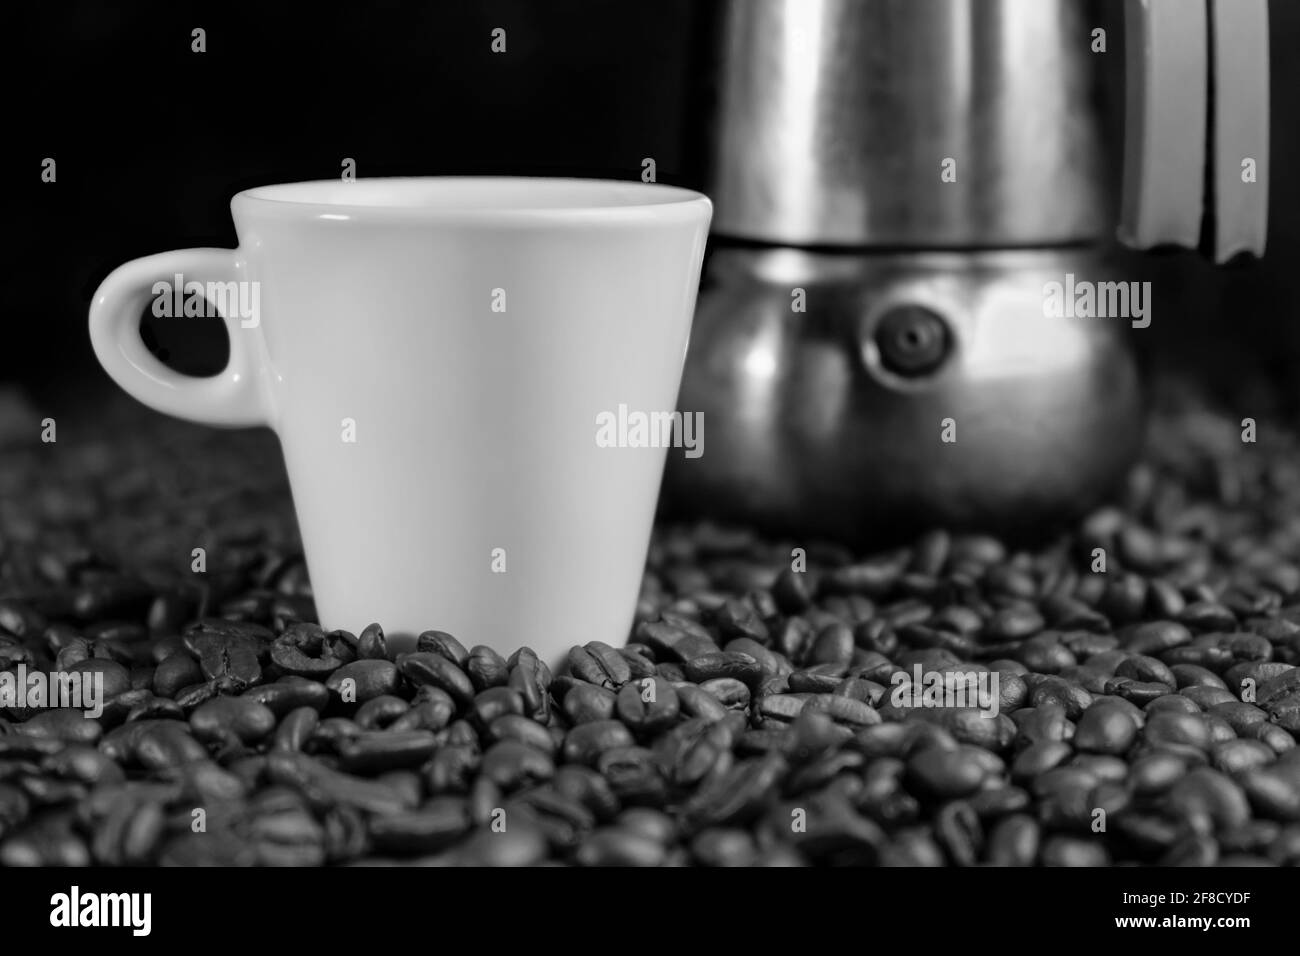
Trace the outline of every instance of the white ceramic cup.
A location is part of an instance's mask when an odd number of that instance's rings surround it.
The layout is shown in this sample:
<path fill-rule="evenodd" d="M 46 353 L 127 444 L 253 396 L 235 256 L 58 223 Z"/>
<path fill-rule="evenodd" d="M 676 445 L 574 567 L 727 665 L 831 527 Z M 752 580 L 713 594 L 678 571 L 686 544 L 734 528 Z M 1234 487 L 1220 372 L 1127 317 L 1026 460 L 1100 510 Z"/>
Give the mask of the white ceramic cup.
<path fill-rule="evenodd" d="M 321 624 L 356 631 L 377 620 L 401 650 L 422 630 L 439 629 L 504 653 L 526 644 L 552 664 L 572 645 L 596 639 L 621 645 L 631 627 L 667 448 L 601 446 L 596 439 L 599 417 L 622 406 L 646 412 L 674 410 L 712 208 L 707 197 L 684 189 L 636 182 L 514 178 L 412 178 L 308 182 L 250 189 L 231 201 L 240 248 L 174 251 L 132 261 L 111 272 L 95 294 L 88 319 L 99 362 L 124 390 L 155 410 L 223 427 L 268 424 L 280 437 Z M 137 325 L 146 306 L 164 310 L 193 282 L 224 303 L 231 355 L 224 371 L 210 379 L 186 376 L 166 368 L 144 347 Z"/>

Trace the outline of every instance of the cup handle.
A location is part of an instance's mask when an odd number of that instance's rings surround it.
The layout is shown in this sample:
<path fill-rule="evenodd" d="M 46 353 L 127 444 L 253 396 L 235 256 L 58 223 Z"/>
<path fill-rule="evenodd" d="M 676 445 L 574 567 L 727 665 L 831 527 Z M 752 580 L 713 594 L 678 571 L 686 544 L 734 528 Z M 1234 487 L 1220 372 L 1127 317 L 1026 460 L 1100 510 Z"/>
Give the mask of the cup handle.
<path fill-rule="evenodd" d="M 89 332 L 97 360 L 120 387 L 145 405 L 171 415 L 206 424 L 232 427 L 268 424 L 269 416 L 260 378 L 262 346 L 259 316 L 255 307 L 250 316 L 230 315 L 228 309 L 220 310 L 229 338 L 229 364 L 212 378 L 183 375 L 165 366 L 148 351 L 139 333 L 139 317 L 145 306 L 156 297 L 155 286 L 166 282 L 169 290 L 179 275 L 185 284 L 201 282 L 206 290 L 216 284 L 224 291 L 239 290 L 245 267 L 236 250 L 214 248 L 173 251 L 137 259 L 118 267 L 104 279 L 93 297 L 89 314 Z M 256 295 L 238 301 L 258 303 Z"/>

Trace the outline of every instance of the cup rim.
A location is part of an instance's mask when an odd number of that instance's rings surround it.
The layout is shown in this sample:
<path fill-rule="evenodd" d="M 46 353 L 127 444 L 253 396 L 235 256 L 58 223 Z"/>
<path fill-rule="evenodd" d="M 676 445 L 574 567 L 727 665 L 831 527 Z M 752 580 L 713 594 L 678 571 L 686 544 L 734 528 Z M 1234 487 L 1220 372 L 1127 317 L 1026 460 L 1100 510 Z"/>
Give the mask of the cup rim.
<path fill-rule="evenodd" d="M 631 180 L 561 177 L 495 176 L 418 176 L 414 177 L 373 177 L 347 181 L 339 179 L 304 181 L 270 184 L 242 190 L 231 199 L 232 210 L 301 220 L 352 221 L 420 220 L 433 222 L 538 223 L 573 220 L 588 222 L 653 221 L 679 221 L 711 216 L 712 202 L 703 193 L 677 186 Z M 555 193 L 554 202 L 531 200 L 527 205 L 489 198 L 488 193 L 526 192 L 535 197 L 538 190 Z M 394 190 L 422 190 L 423 201 L 405 204 L 390 201 Z M 387 202 L 360 201 L 386 191 L 391 198 Z M 433 190 L 446 192 L 442 202 L 428 201 Z M 466 191 L 482 193 L 478 204 L 465 196 Z"/>

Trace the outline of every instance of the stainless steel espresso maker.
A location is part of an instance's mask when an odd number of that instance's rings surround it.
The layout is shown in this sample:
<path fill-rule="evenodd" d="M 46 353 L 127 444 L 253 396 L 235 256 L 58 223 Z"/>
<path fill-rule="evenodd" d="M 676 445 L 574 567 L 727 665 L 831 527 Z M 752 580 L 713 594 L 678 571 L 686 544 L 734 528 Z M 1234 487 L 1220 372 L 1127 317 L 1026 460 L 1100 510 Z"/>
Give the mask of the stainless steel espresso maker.
<path fill-rule="evenodd" d="M 1268 151 L 1267 0 L 1127 0 L 1120 32 L 1090 0 L 724 0 L 709 193 L 715 202 L 714 231 L 678 406 L 704 415 L 706 443 L 699 459 L 670 458 L 666 487 L 674 505 L 716 518 L 744 520 L 776 530 L 862 541 L 888 530 L 935 525 L 1022 530 L 1086 507 L 1130 465 L 1142 433 L 1141 389 L 1131 339 L 1146 322 L 1177 321 L 1118 300 L 1120 293 L 1142 293 L 1120 248 L 1198 247 L 1218 261 L 1262 253 L 1266 223 Z M 1115 190 L 1102 90 L 1122 76 L 1125 97 L 1122 187 Z M 1053 314 L 1048 290 L 1096 289 L 1092 308 Z"/>

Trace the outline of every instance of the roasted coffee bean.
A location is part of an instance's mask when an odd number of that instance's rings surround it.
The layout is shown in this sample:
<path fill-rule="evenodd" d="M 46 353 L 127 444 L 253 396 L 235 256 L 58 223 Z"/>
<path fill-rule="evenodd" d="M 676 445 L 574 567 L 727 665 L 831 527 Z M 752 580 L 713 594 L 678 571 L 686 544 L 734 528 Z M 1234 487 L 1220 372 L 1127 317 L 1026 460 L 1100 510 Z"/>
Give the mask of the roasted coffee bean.
<path fill-rule="evenodd" d="M 1083 752 L 1118 755 L 1125 753 L 1137 738 L 1138 726 L 1129 713 L 1101 698 L 1087 709 L 1079 719 L 1072 742 L 1075 748 Z"/>
<path fill-rule="evenodd" d="M 552 756 L 559 748 L 557 741 L 546 727 L 530 719 L 518 714 L 504 714 L 497 718 L 486 728 L 484 737 L 491 742 L 510 740 L 518 741 Z"/>
<path fill-rule="evenodd" d="M 1054 829 L 1086 829 L 1092 819 L 1091 814 L 1093 807 L 1092 792 L 1098 781 L 1092 773 L 1082 768 L 1068 766 L 1051 769 L 1034 779 L 1030 788 L 1039 801 L 1039 818 L 1048 827 Z"/>
<path fill-rule="evenodd" d="M 1007 867 L 1027 867 L 1033 865 L 1038 855 L 1041 836 L 1039 824 L 1032 817 L 1017 813 L 1001 819 L 993 828 L 989 835 L 987 845 L 987 860 L 991 865 Z"/>
<path fill-rule="evenodd" d="M 1184 746 L 1207 751 L 1211 742 L 1207 726 L 1199 714 L 1160 713 L 1149 718 L 1141 732 L 1142 739 L 1149 746 L 1173 749 Z"/>
<path fill-rule="evenodd" d="M 403 699 L 394 695 L 381 695 L 368 700 L 358 708 L 353 718 L 360 727 L 366 730 L 382 729 L 389 726 L 409 710 L 410 705 Z"/>
<path fill-rule="evenodd" d="M 480 761 L 480 756 L 476 748 L 463 745 L 440 746 L 423 770 L 428 790 L 434 794 L 466 793 L 472 776 L 476 771 Z"/>
<path fill-rule="evenodd" d="M 103 729 L 99 721 L 85 716 L 79 711 L 62 709 L 44 711 L 36 714 L 21 725 L 21 732 L 28 735 L 59 740 L 69 743 L 95 744 L 102 735 Z"/>
<path fill-rule="evenodd" d="M 714 653 L 702 654 L 684 663 L 685 678 L 697 684 L 702 684 L 710 680 L 721 678 L 732 678 L 752 687 L 763 679 L 763 670 L 758 661 L 747 654 L 720 651 Z"/>
<path fill-rule="evenodd" d="M 579 763 L 594 766 L 596 760 L 603 751 L 618 747 L 631 747 L 634 742 L 626 726 L 616 720 L 601 720 L 581 724 L 568 731 L 565 738 L 563 751 L 565 762 Z"/>
<path fill-rule="evenodd" d="M 1185 623 L 1170 620 L 1146 622 L 1134 627 L 1121 637 L 1123 649 L 1137 655 L 1154 655 L 1191 643 L 1192 635 Z"/>
<path fill-rule="evenodd" d="M 632 678 L 630 664 L 618 651 L 598 640 L 581 647 L 574 647 L 569 651 L 568 662 L 571 672 L 577 677 L 592 684 L 614 690 L 619 689 Z"/>
<path fill-rule="evenodd" d="M 416 651 L 438 653 L 463 670 L 467 669 L 471 656 L 471 652 L 466 650 L 462 644 L 452 635 L 442 631 L 433 630 L 423 632 L 417 637 Z"/>
<path fill-rule="evenodd" d="M 120 765 L 94 747 L 73 744 L 41 759 L 41 770 L 58 778 L 71 780 L 93 787 L 121 783 L 126 777 Z M 0 808 L 0 831 L 4 830 L 4 811 Z"/>
<path fill-rule="evenodd" d="M 88 686 L 94 687 L 101 701 L 106 701 L 132 689 L 130 672 L 120 664 L 113 661 L 100 658 L 91 658 L 66 667 L 67 672 L 79 675 L 83 687 Z M 97 685 L 102 679 L 102 691 Z"/>
<path fill-rule="evenodd" d="M 1171 787 L 1165 798 L 1165 804 L 1173 816 L 1186 821 L 1199 833 L 1208 834 L 1219 828 L 1230 828 L 1243 825 L 1250 818 L 1250 810 L 1246 795 L 1229 777 L 1208 768 L 1196 768 L 1188 773 Z"/>
<path fill-rule="evenodd" d="M 417 730 L 401 732 L 367 732 L 341 740 L 338 747 L 341 769 L 351 773 L 372 774 L 389 769 L 422 765 L 436 751 L 437 741 L 434 732 Z"/>
<path fill-rule="evenodd" d="M 285 715 L 280 721 L 274 732 L 271 745 L 272 749 L 280 750 L 301 751 L 311 738 L 319 723 L 318 711 L 310 707 L 300 707 Z"/>
<path fill-rule="evenodd" d="M 275 714 L 267 707 L 251 699 L 243 697 L 217 697 L 199 706 L 190 716 L 189 724 L 197 739 L 210 743 L 223 743 L 232 738 L 244 744 L 255 744 L 272 732 L 276 724 Z"/>
<path fill-rule="evenodd" d="M 269 654 L 271 660 L 283 673 L 310 678 L 324 678 L 352 659 L 352 655 L 342 649 L 339 641 L 331 641 L 319 625 L 300 622 L 291 624 L 270 643 Z"/>
<path fill-rule="evenodd" d="M 1239 777 L 1243 789 L 1250 803 L 1258 813 L 1268 818 L 1284 822 L 1300 822 L 1300 789 L 1294 779 L 1290 779 L 1276 768 L 1265 767 L 1246 771 Z"/>
<path fill-rule="evenodd" d="M 621 826 L 598 829 L 584 840 L 575 853 L 575 861 L 582 866 L 598 866 L 653 867 L 661 865 L 665 858 L 665 847 L 662 842 L 649 838 L 642 834 Z"/>
<path fill-rule="evenodd" d="M 1055 867 L 1099 867 L 1109 865 L 1110 859 L 1105 847 L 1098 842 L 1083 838 L 1056 835 L 1047 838 L 1041 847 L 1040 856 L 1042 866 Z"/>
<path fill-rule="evenodd" d="M 261 685 L 245 691 L 243 696 L 266 706 L 277 716 L 281 716 L 301 707 L 309 707 L 318 711 L 324 710 L 329 702 L 329 689 L 320 682 L 296 676 L 286 676 L 273 683 Z"/>
<path fill-rule="evenodd" d="M 1220 704 L 1234 702 L 1235 698 L 1233 694 L 1225 689 L 1205 686 L 1195 686 L 1186 688 L 1178 693 L 1190 700 L 1201 710 L 1207 710 Z"/>
<path fill-rule="evenodd" d="M 724 826 L 744 823 L 759 812 L 765 799 L 786 769 L 786 761 L 780 754 L 770 753 L 762 756 L 736 762 L 727 772 L 716 777 L 690 800 L 685 809 L 687 820 L 695 827 Z"/>
<path fill-rule="evenodd" d="M 779 573 L 772 586 L 772 594 L 781 612 L 790 615 L 799 613 L 810 605 L 812 600 L 811 590 L 807 583 L 807 573 L 794 571 L 787 567 Z"/>
<path fill-rule="evenodd" d="M 608 720 L 614 715 L 617 699 L 614 693 L 606 688 L 584 683 L 571 689 L 564 697 L 562 707 L 565 714 L 573 724 L 582 724 Z"/>
<path fill-rule="evenodd" d="M 1031 802 L 1030 794 L 1025 790 L 1016 786 L 997 786 L 991 789 L 983 789 L 966 800 L 981 818 L 998 818 L 1009 814 L 1018 813 L 1028 808 Z"/>
<path fill-rule="evenodd" d="M 963 801 L 954 801 L 940 807 L 936 813 L 934 828 L 936 840 L 944 850 L 953 864 L 959 866 L 974 866 L 982 852 L 984 837 L 979 817 L 969 804 Z"/>
<path fill-rule="evenodd" d="M 524 703 L 522 695 L 516 690 L 506 687 L 495 687 L 479 692 L 474 698 L 469 712 L 479 726 L 486 727 L 499 717 L 507 714 L 520 715 L 524 714 Z"/>
<path fill-rule="evenodd" d="M 839 663 L 810 665 L 791 672 L 787 679 L 788 690 L 795 693 L 828 694 L 834 692 L 841 684 L 847 671 L 846 665 Z"/>
<path fill-rule="evenodd" d="M 707 692 L 722 704 L 726 710 L 744 712 L 748 708 L 751 698 L 750 690 L 744 683 L 733 678 L 719 678 L 703 682 L 699 685 L 701 689 Z"/>
<path fill-rule="evenodd" d="M 333 770 L 305 754 L 287 751 L 273 751 L 267 755 L 266 774 L 271 782 L 289 787 L 299 792 L 311 803 L 323 806 L 341 804 L 374 814 L 386 815 L 402 812 L 412 808 L 409 799 L 398 790 L 382 782 L 363 779 Z"/>
<path fill-rule="evenodd" d="M 1168 714 L 1197 717 L 1201 717 L 1201 709 L 1193 700 L 1180 694 L 1167 694 L 1149 702 L 1144 708 L 1144 712 L 1149 720 L 1154 717 L 1161 714 Z"/>
<path fill-rule="evenodd" d="M 1216 769 L 1231 776 L 1257 767 L 1264 766 L 1273 762 L 1275 755 L 1269 747 L 1257 741 L 1233 739 L 1216 744 L 1211 753 L 1211 763 Z"/>
<path fill-rule="evenodd" d="M 481 691 L 491 687 L 504 686 L 509 680 L 509 668 L 506 660 L 489 647 L 478 645 L 471 649 L 464 670 L 476 690 Z M 427 648 L 417 648 L 422 651 Z"/>
<path fill-rule="evenodd" d="M 440 654 L 432 652 L 415 652 L 399 656 L 396 666 L 389 665 L 392 669 L 391 675 L 385 672 L 383 677 L 391 683 L 391 688 L 381 692 L 392 693 L 398 688 L 398 673 L 416 687 L 433 686 L 447 693 L 459 707 L 467 707 L 471 705 L 475 695 L 475 689 L 468 676 L 455 664 Z M 358 662 L 340 670 L 337 674 L 364 664 L 384 664 L 388 662 Z M 331 681 L 336 679 L 332 674 Z"/>
<path fill-rule="evenodd" d="M 1057 741 L 1046 741 L 1030 745 L 1017 756 L 1011 768 L 1012 779 L 1020 782 L 1029 781 L 1060 765 L 1069 758 L 1072 752 L 1070 745 Z"/>
<path fill-rule="evenodd" d="M 388 656 L 387 642 L 382 627 L 377 623 L 373 623 L 364 628 L 358 639 L 357 656 L 361 659 L 387 660 Z"/>
<path fill-rule="evenodd" d="M 691 854 L 698 864 L 711 867 L 745 867 L 753 865 L 758 855 L 758 848 L 752 836 L 743 829 L 718 827 L 705 830 L 696 835 L 691 842 Z"/>
<path fill-rule="evenodd" d="M 519 803 L 526 808 L 531 819 L 541 828 L 552 847 L 557 850 L 570 850 L 583 841 L 596 825 L 595 817 L 588 808 L 578 801 L 563 795 L 549 787 L 539 787 L 523 793 L 518 799 Z M 507 816 L 514 810 L 513 805 L 507 805 Z"/>
<path fill-rule="evenodd" d="M 986 767 L 976 748 L 963 745 L 953 750 L 948 750 L 934 747 L 923 749 L 909 757 L 907 763 L 907 776 L 909 787 L 914 786 L 924 795 L 944 799 L 960 798 L 973 793 L 980 788 L 987 776 Z"/>
<path fill-rule="evenodd" d="M 547 752 L 514 739 L 506 739 L 489 747 L 484 754 L 479 768 L 482 778 L 489 780 L 504 792 L 510 792 L 522 786 L 529 786 L 549 780 L 553 777 L 555 770 L 554 762 Z"/>
<path fill-rule="evenodd" d="M 172 654 L 161 662 L 154 671 L 153 680 L 153 691 L 161 696 L 170 697 L 182 688 L 202 681 L 205 678 L 198 662 L 188 651 L 182 650 Z"/>
<path fill-rule="evenodd" d="M 365 732 L 360 726 L 350 719 L 334 717 L 320 720 L 309 741 L 311 745 L 308 749 L 317 752 L 322 749 L 332 751 L 336 753 L 344 742 Z"/>
<path fill-rule="evenodd" d="M 508 685 L 519 691 L 524 701 L 526 715 L 542 721 L 546 720 L 550 714 L 548 689 L 551 681 L 549 670 L 537 657 L 531 649 L 521 647 L 508 661 L 511 669 Z"/>
<path fill-rule="evenodd" d="M 681 711 L 681 703 L 676 689 L 668 682 L 656 677 L 649 677 L 624 685 L 617 695 L 616 708 L 619 719 L 634 731 L 641 733 L 654 733 L 673 724 Z M 748 701 L 748 688 L 744 696 Z"/>
<path fill-rule="evenodd" d="M 505 830 L 498 832 L 481 828 L 455 851 L 461 865 L 489 867 L 522 867 L 535 865 L 545 858 L 548 848 L 544 834 L 537 824 L 524 819 L 512 824 L 508 822 Z"/>
<path fill-rule="evenodd" d="M 718 772 L 719 766 L 725 770 L 730 760 L 730 753 L 735 734 L 725 721 L 711 721 L 706 718 L 691 718 L 675 727 L 657 741 L 657 756 L 668 780 L 681 788 L 697 784 L 712 772 Z"/>

